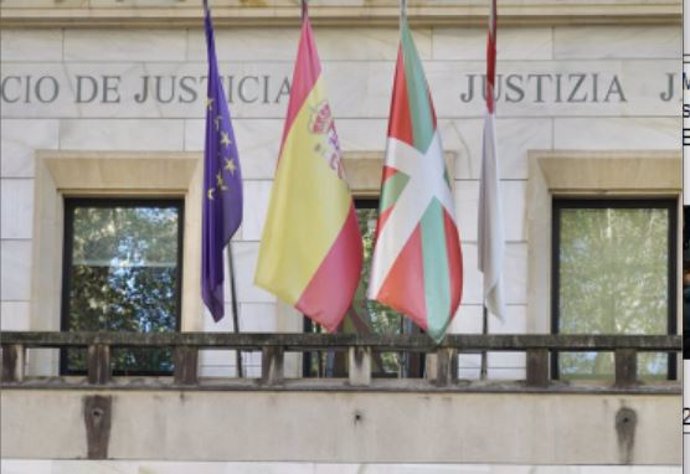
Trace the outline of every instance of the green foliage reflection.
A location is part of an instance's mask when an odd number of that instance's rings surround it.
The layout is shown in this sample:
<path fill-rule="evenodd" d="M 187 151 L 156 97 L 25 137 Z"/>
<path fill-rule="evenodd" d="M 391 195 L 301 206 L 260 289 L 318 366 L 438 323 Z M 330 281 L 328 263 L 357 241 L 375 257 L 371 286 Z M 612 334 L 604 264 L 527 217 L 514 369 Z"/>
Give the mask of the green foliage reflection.
<path fill-rule="evenodd" d="M 76 331 L 159 332 L 173 331 L 177 328 L 178 260 L 178 230 L 179 210 L 173 207 L 105 207 L 75 206 L 73 217 L 72 259 L 69 274 L 67 330 Z M 169 350 L 118 349 L 113 354 L 115 372 L 123 373 L 169 373 L 172 369 L 172 358 Z M 68 371 L 83 371 L 85 367 L 84 351 L 69 350 L 67 362 Z"/>
<path fill-rule="evenodd" d="M 559 280 L 559 329 L 561 333 L 578 334 L 663 334 L 667 332 L 668 310 L 668 294 L 669 210 L 656 208 L 563 208 L 560 215 Z M 611 375 L 614 370 L 612 353 L 565 353 L 560 356 L 560 372 L 566 378 Z M 640 375 L 663 376 L 666 371 L 666 357 L 662 354 L 640 354 L 638 363 Z"/>

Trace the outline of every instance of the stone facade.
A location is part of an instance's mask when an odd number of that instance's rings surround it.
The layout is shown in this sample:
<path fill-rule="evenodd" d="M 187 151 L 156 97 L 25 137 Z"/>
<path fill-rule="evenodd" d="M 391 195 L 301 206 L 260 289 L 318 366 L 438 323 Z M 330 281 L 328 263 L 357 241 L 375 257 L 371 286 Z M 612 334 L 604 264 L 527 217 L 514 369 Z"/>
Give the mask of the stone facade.
<path fill-rule="evenodd" d="M 203 150 L 206 53 L 199 11 L 183 4 L 171 9 L 170 18 L 182 26 L 166 27 L 166 15 L 134 0 L 109 11 L 105 2 L 91 1 L 89 10 L 77 1 L 62 1 L 45 20 L 19 2 L 5 1 L 2 8 L 10 16 L 0 34 L 2 66 L 1 133 L 1 330 L 58 330 L 62 220 L 59 208 L 60 195 L 131 195 L 151 193 L 186 196 L 185 238 L 198 242 L 200 198 L 192 179 L 199 175 Z M 576 0 L 559 11 L 560 2 L 542 2 L 544 11 L 538 14 L 539 2 L 506 2 L 507 26 L 499 27 L 497 129 L 507 244 L 505 273 L 508 313 L 505 322 L 489 318 L 490 333 L 549 332 L 548 314 L 534 308 L 548 306 L 548 283 L 540 267 L 549 253 L 548 243 L 539 237 L 550 221 L 543 207 L 555 190 L 547 187 L 536 193 L 534 157 L 560 156 L 565 151 L 592 159 L 618 157 L 638 160 L 643 170 L 659 154 L 678 172 L 643 174 L 656 185 L 635 184 L 613 190 L 627 195 L 680 197 L 681 59 L 682 37 L 679 2 L 610 2 L 609 10 Z M 260 238 L 279 147 L 298 35 L 295 12 L 279 1 L 256 12 L 243 24 L 241 5 L 218 6 L 216 36 L 218 59 L 228 92 L 245 183 L 244 222 L 234 241 L 241 327 L 243 331 L 300 331 L 302 319 L 252 283 Z M 482 328 L 481 274 L 477 270 L 477 209 L 483 116 L 482 81 L 485 50 L 484 3 L 464 1 L 454 14 L 455 25 L 444 20 L 439 2 L 421 2 L 410 18 L 436 106 L 445 150 L 452 162 L 456 208 L 464 258 L 464 296 L 451 332 L 480 333 Z M 350 28 L 323 2 L 315 5 L 314 31 L 340 140 L 349 162 L 383 156 L 394 65 L 398 43 L 394 4 L 384 11 L 342 1 L 341 7 L 359 19 Z M 198 288 L 198 249 L 185 254 L 183 330 L 230 331 L 233 324 L 228 316 L 217 325 L 202 310 Z M 489 379 L 524 379 L 525 355 L 498 353 L 489 356 Z M 228 376 L 234 373 L 234 357 L 225 351 L 202 353 L 202 376 Z M 128 160 L 157 160 L 158 187 L 152 188 L 139 169 L 122 165 Z M 28 357 L 34 374 L 55 373 L 56 354 Z M 181 184 L 164 172 L 177 159 L 189 160 L 189 180 Z M 460 356 L 460 377 L 478 378 L 479 355 Z M 583 168 L 586 195 L 612 190 L 596 184 L 601 170 Z M 261 354 L 245 354 L 250 376 L 259 374 Z M 109 184 L 109 173 L 117 173 L 116 183 L 139 183 L 123 191 L 121 184 Z M 85 160 L 75 168 L 58 168 L 71 160 Z M 105 25 L 101 30 L 88 26 L 90 18 Z M 598 23 L 596 15 L 624 21 Z M 295 360 L 286 365 L 297 376 L 299 363 Z M 144 27 L 149 12 L 156 28 Z M 578 21 L 567 21 L 569 10 Z M 676 423 L 675 414 L 663 423 Z M 66 19 L 78 18 L 73 28 Z"/>

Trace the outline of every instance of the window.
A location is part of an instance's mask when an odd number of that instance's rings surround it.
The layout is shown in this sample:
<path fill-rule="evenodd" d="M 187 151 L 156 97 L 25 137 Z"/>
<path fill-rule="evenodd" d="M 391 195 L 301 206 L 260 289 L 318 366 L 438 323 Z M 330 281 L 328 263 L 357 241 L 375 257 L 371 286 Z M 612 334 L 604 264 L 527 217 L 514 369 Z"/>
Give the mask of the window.
<path fill-rule="evenodd" d="M 684 342 L 690 338 L 690 229 L 688 225 L 690 217 L 690 206 L 683 206 L 683 359 L 690 359 L 690 341 Z"/>
<path fill-rule="evenodd" d="M 106 331 L 163 332 L 180 330 L 181 300 L 183 204 L 182 199 L 158 200 L 124 199 L 67 199 L 65 201 L 65 214 L 62 313 L 62 331 Z M 118 349 L 113 354 L 114 374 L 169 374 L 172 370 L 172 357 L 169 350 Z M 66 374 L 83 372 L 85 367 L 84 350 L 72 349 L 61 354 L 61 372 Z"/>
<path fill-rule="evenodd" d="M 672 334 L 676 332 L 676 201 L 662 199 L 622 200 L 553 199 L 552 331 L 556 333 L 575 334 Z M 552 366 L 554 378 L 594 378 L 612 375 L 614 370 L 612 353 L 574 352 L 555 354 Z M 644 378 L 675 378 L 675 357 L 657 353 L 640 353 L 638 357 L 639 374 Z"/>
<path fill-rule="evenodd" d="M 362 236 L 364 253 L 362 273 L 359 285 L 356 291 L 352 305 L 343 322 L 342 331 L 347 332 L 385 334 L 406 334 L 419 332 L 419 328 L 413 324 L 411 320 L 383 305 L 367 299 L 366 295 L 368 286 L 375 232 L 378 215 L 378 198 L 355 198 L 355 206 Z M 376 377 L 423 377 L 424 354 L 385 352 L 387 353 L 372 353 L 372 375 Z M 303 358 L 303 377 L 323 376 L 342 377 L 346 375 L 345 361 L 348 354 L 329 352 L 306 352 Z M 304 332 L 321 332 L 321 327 L 305 316 L 304 321 Z"/>

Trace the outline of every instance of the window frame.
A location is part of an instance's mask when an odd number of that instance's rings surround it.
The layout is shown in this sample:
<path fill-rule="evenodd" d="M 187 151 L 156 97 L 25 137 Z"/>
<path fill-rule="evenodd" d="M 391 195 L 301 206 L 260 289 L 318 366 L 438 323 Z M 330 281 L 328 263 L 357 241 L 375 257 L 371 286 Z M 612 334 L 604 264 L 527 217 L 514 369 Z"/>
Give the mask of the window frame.
<path fill-rule="evenodd" d="M 677 292 L 678 256 L 678 204 L 677 199 L 661 197 L 608 197 L 604 198 L 584 197 L 553 196 L 551 206 L 551 305 L 550 312 L 551 334 L 560 334 L 560 224 L 561 210 L 569 209 L 666 209 L 668 215 L 667 290 L 666 296 L 668 304 L 666 320 L 666 334 L 672 335 L 677 333 L 678 329 L 677 310 L 678 296 Z M 674 353 L 668 353 L 666 380 L 673 380 L 677 378 L 677 359 Z M 551 351 L 551 377 L 555 380 L 560 379 L 560 364 L 558 351 Z"/>
<path fill-rule="evenodd" d="M 176 257 L 177 261 L 175 275 L 176 280 L 175 295 L 175 319 L 173 331 L 180 332 L 182 325 L 182 296 L 185 234 L 184 230 L 185 214 L 185 199 L 180 197 L 158 198 L 152 198 L 129 196 L 96 196 L 92 197 L 63 197 L 64 216 L 63 229 L 61 291 L 60 318 L 60 331 L 65 332 L 69 331 L 71 301 L 69 296 L 72 285 L 73 251 L 74 229 L 74 218 L 75 210 L 80 207 L 103 208 L 113 208 L 120 207 L 124 208 L 163 207 L 176 209 L 178 214 L 177 223 L 177 246 Z M 59 359 L 59 374 L 64 375 L 84 375 L 84 370 L 73 370 L 68 367 L 67 349 L 61 349 Z M 138 376 L 167 376 L 172 375 L 172 371 L 164 370 L 137 370 L 131 373 Z M 114 370 L 112 375 L 127 375 L 124 371 Z"/>

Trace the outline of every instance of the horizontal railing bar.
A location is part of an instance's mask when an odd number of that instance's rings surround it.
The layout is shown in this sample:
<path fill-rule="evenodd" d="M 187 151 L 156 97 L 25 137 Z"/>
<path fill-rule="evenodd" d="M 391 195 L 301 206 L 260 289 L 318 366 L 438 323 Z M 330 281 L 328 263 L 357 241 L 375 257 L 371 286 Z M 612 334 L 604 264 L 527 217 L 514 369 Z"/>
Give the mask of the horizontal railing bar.
<path fill-rule="evenodd" d="M 610 351 L 618 349 L 634 348 L 638 351 L 680 351 L 682 347 L 681 335 L 598 335 L 532 334 L 462 335 L 455 334 L 449 335 L 438 345 L 425 335 L 304 334 L 300 333 L 210 333 L 193 332 L 171 333 L 87 332 L 55 332 L 5 331 L 0 334 L 0 344 L 20 344 L 28 348 L 86 347 L 95 343 L 117 347 L 172 347 L 185 346 L 203 348 L 259 350 L 265 347 L 278 346 L 287 351 L 300 351 L 333 349 L 344 350 L 349 347 L 368 347 L 376 351 L 395 351 L 432 352 L 442 348 L 456 349 L 463 352 L 474 351 L 523 351 L 531 349 L 543 349 L 563 351 Z"/>

